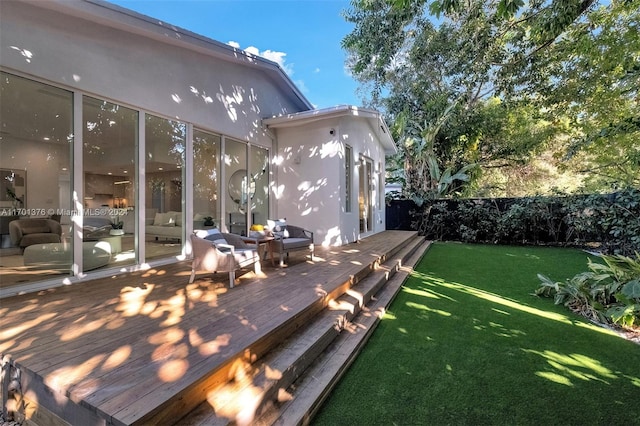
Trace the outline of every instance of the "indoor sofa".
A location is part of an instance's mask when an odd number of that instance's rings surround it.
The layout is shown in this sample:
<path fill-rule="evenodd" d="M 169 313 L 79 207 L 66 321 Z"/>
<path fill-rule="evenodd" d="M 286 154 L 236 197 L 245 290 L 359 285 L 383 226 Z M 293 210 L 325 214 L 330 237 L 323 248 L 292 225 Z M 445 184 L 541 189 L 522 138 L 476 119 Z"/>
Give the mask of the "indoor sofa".
<path fill-rule="evenodd" d="M 145 221 L 145 230 L 146 236 L 150 237 L 170 239 L 182 239 L 182 212 L 172 211 L 164 213 L 157 213 L 157 209 L 147 209 L 147 215 Z"/>

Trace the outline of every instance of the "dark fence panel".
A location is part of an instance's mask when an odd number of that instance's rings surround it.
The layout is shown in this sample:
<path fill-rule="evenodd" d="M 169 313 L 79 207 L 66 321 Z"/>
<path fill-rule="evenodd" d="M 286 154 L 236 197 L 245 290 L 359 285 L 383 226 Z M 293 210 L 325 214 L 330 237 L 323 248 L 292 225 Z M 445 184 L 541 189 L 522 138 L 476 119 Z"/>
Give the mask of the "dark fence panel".
<path fill-rule="evenodd" d="M 412 227 L 412 223 L 416 220 L 413 214 L 416 212 L 422 211 L 412 200 L 393 200 L 386 205 L 386 229 L 391 230 L 417 230 Z"/>

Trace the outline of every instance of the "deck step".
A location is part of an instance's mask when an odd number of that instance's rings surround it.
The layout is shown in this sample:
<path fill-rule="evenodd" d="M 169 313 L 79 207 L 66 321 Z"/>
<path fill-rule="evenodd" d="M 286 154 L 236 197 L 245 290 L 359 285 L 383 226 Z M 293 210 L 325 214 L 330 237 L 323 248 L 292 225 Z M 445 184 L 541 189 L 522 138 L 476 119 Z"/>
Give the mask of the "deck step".
<path fill-rule="evenodd" d="M 179 421 L 180 425 L 198 426 L 203 425 L 254 424 L 259 416 L 264 425 L 271 418 L 277 419 L 278 409 L 294 405 L 282 403 L 290 399 L 296 402 L 300 399 L 296 390 L 295 396 L 290 393 L 290 388 L 303 374 L 307 377 L 307 369 L 312 365 L 317 365 L 325 352 L 342 334 L 350 334 L 355 324 L 366 321 L 353 321 L 358 316 L 370 316 L 382 300 L 391 300 L 388 296 L 380 297 L 388 293 L 389 282 L 398 281 L 392 294 L 396 292 L 406 276 L 405 264 L 422 256 L 427 246 L 423 238 L 417 237 L 385 255 L 373 265 L 364 265 L 360 272 L 351 277 L 351 282 L 342 294 L 329 301 L 326 308 L 308 320 L 305 325 L 255 363 L 235 366 L 232 380 L 209 393 L 205 402 Z M 350 333 L 340 333 L 347 328 Z M 317 408 L 312 405 L 311 414 Z"/>
<path fill-rule="evenodd" d="M 315 363 L 286 391 L 290 398 L 286 401 L 274 405 L 254 422 L 254 426 L 281 425 L 306 425 L 321 407 L 323 403 L 368 340 L 387 308 L 391 303 L 415 265 L 422 257 L 430 245 L 429 241 L 423 241 L 420 246 L 376 296 L 351 322 L 347 328 L 348 332 L 341 333 L 322 355 L 317 358 Z"/>

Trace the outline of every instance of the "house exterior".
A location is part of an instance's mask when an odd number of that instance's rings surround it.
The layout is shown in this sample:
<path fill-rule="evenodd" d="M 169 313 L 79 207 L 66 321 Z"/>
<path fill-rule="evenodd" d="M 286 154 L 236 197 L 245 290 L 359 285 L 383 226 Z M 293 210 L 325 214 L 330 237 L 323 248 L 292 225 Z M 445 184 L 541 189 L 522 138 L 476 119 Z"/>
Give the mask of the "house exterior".
<path fill-rule="evenodd" d="M 265 223 L 267 219 L 286 217 L 289 222 L 313 230 L 316 245 L 342 245 L 384 230 L 384 156 L 396 149 L 380 113 L 345 105 L 317 111 L 276 63 L 100 0 L 0 2 L 0 178 L 0 223 L 3 284 L 0 297 L 50 287 L 188 258 L 190 249 L 187 236 L 195 229 L 214 227 L 244 235 L 253 223 Z M 44 235 L 38 243 L 22 247 L 10 230 L 26 218 L 52 218 L 62 224 L 60 236 Z M 21 225 L 20 232 L 35 230 Z"/>

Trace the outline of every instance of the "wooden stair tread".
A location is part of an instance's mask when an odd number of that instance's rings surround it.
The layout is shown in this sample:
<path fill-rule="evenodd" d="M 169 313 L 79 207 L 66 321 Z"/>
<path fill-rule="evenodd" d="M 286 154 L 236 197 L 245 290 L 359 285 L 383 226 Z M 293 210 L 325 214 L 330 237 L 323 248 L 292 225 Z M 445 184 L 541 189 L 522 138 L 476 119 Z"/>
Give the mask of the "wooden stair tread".
<path fill-rule="evenodd" d="M 277 425 L 296 425 L 307 424 L 320 407 L 338 381 L 346 371 L 371 335 L 387 308 L 391 303 L 407 277 L 429 247 L 430 243 L 425 241 L 421 244 L 421 248 L 415 252 L 398 273 L 393 276 L 372 301 L 352 322 L 347 333 L 341 333 L 336 339 L 299 380 L 290 387 L 289 392 L 293 397 L 279 406 L 273 407 L 254 423 L 256 426 Z"/>

